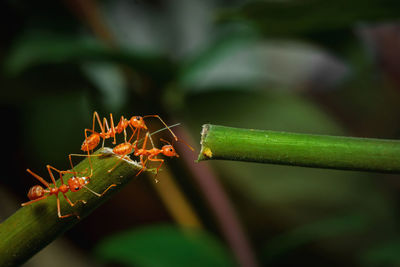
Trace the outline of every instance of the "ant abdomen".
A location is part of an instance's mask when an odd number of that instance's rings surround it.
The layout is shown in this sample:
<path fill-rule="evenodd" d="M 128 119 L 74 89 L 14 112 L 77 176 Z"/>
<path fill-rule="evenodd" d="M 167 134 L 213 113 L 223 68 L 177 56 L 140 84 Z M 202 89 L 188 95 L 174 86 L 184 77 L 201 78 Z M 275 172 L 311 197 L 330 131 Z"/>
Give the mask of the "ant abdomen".
<path fill-rule="evenodd" d="M 43 187 L 39 185 L 34 185 L 36 186 L 31 187 L 27 195 L 30 200 L 34 200 L 39 198 L 43 196 L 44 196 L 45 191 Z"/>
<path fill-rule="evenodd" d="M 100 142 L 100 135 L 98 134 L 92 134 L 86 139 L 85 139 L 81 147 L 81 150 L 85 151 L 89 151 L 92 150 L 97 147 L 97 146 Z"/>
<path fill-rule="evenodd" d="M 118 155 L 126 155 L 130 153 L 132 149 L 132 145 L 128 142 L 120 144 L 115 147 L 114 146 L 113 152 Z"/>

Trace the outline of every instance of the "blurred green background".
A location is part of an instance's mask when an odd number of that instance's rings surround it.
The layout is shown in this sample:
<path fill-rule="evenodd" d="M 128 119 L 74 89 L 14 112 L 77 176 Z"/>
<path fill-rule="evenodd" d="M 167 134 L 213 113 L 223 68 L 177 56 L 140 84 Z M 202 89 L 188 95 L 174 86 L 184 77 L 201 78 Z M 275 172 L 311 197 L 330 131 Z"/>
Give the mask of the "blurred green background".
<path fill-rule="evenodd" d="M 67 154 L 80 152 L 84 128 L 90 128 L 93 110 L 106 117 L 112 111 L 113 117 L 158 114 L 169 124 L 181 122 L 182 126 L 174 129 L 177 135 L 196 148 L 195 154 L 184 145 L 176 143 L 180 159 L 167 159 L 156 185 L 150 176 L 141 175 L 110 201 L 30 260 L 25 266 L 97 266 L 258 266 L 400 266 L 399 175 L 394 175 L 267 165 L 236 162 L 192 162 L 198 154 L 201 125 L 207 123 L 238 127 L 321 134 L 398 139 L 400 135 L 400 2 L 394 0 L 348 1 L 304 0 L 271 1 L 185 0 L 126 0 L 106 1 L 84 0 L 45 1 L 5 0 L 0 3 L 1 110 L 3 157 L 0 184 L 0 219 L 4 220 L 25 202 L 28 189 L 37 182 L 25 171 L 27 167 L 47 178 L 45 164 L 68 170 Z M 193 223 L 180 206 L 184 202 L 200 223 Z M 153 131 L 163 126 L 156 120 L 148 121 Z M 176 183 L 175 191 L 165 185 L 168 179 Z M 177 195 L 184 196 L 182 201 L 174 201 Z M 167 133 L 162 138 L 173 140 Z"/>

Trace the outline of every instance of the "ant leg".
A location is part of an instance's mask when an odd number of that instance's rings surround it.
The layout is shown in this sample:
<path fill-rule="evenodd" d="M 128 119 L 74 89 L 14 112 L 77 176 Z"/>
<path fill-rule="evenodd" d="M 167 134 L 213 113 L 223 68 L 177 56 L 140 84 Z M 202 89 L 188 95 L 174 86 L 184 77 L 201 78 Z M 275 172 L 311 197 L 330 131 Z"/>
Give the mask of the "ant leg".
<path fill-rule="evenodd" d="M 145 150 L 147 143 L 148 138 L 149 136 L 149 132 L 147 132 L 145 138 L 144 142 L 143 143 L 142 150 Z"/>
<path fill-rule="evenodd" d="M 61 219 L 73 216 L 75 216 L 79 219 L 80 219 L 79 215 L 75 214 L 70 213 L 72 214 L 61 215 L 60 201 L 58 195 L 56 195 L 57 199 L 57 203 L 58 217 Z"/>
<path fill-rule="evenodd" d="M 71 167 L 71 169 L 73 173 L 78 173 L 74 171 L 74 166 L 72 162 L 72 156 L 87 157 L 88 157 L 90 169 L 91 169 L 90 174 L 89 178 L 90 177 L 91 177 L 93 173 L 93 169 L 91 159 L 91 157 L 96 156 L 100 156 L 104 154 L 91 155 L 89 154 L 90 155 L 82 154 L 69 154 L 69 159 Z"/>
<path fill-rule="evenodd" d="M 83 202 L 81 203 L 85 204 L 88 203 L 84 200 L 78 200 L 74 202 L 73 202 L 67 197 L 65 193 L 62 193 L 67 202 L 71 205 L 71 207 L 75 206 L 78 202 Z"/>
<path fill-rule="evenodd" d="M 143 160 L 143 155 L 144 154 L 140 155 L 140 160 L 142 167 L 142 169 L 135 175 L 137 176 L 146 169 L 146 166 L 145 165 L 148 159 L 148 157 L 144 163 Z M 149 132 L 147 132 L 145 138 L 145 139 L 143 143 L 142 150 L 144 151 L 146 147 L 148 138 L 149 136 Z M 136 145 L 135 152 L 137 147 Z"/>
<path fill-rule="evenodd" d="M 102 132 L 104 136 L 103 139 L 102 144 L 102 148 L 104 147 L 105 139 L 107 138 L 106 133 L 105 131 L 109 132 L 110 130 L 109 126 L 108 125 L 107 119 L 104 116 L 103 121 L 103 127 L 104 131 Z M 113 127 L 113 122 L 112 124 L 112 129 Z"/>
<path fill-rule="evenodd" d="M 38 175 L 34 173 L 29 169 L 27 169 L 27 173 L 28 172 L 37 179 L 44 185 L 48 188 L 50 188 L 50 186 L 48 182 L 43 179 L 43 178 Z"/>
<path fill-rule="evenodd" d="M 74 154 L 69 154 L 68 158 L 69 156 L 70 167 L 71 165 L 71 171 L 74 172 L 76 172 L 74 170 L 74 166 L 72 162 L 72 157 L 70 157 Z"/>
<path fill-rule="evenodd" d="M 44 196 L 43 196 L 39 198 L 26 202 L 21 204 L 21 206 L 26 206 L 38 201 L 42 200 L 48 197 L 50 195 L 46 195 Z"/>
<path fill-rule="evenodd" d="M 126 127 L 123 132 L 124 132 L 124 140 L 126 144 L 127 141 L 127 136 Z"/>
<path fill-rule="evenodd" d="M 97 121 L 101 130 L 101 133 L 104 134 L 104 126 L 102 126 L 98 113 L 95 111 L 93 115 L 93 120 L 92 129 L 87 129 L 87 127 L 84 131 L 85 137 L 84 145 L 86 141 L 86 148 L 85 150 L 81 148 L 82 150 L 90 152 L 89 151 L 89 144 L 87 143 L 88 141 L 88 137 L 87 132 L 91 132 L 93 134 L 101 135 L 95 131 L 95 123 L 97 118 Z M 94 145 L 97 146 L 98 144 L 98 143 Z"/>
<path fill-rule="evenodd" d="M 59 173 L 61 182 L 63 185 L 64 183 L 62 176 L 64 176 L 61 174 L 65 171 L 61 171 L 57 169 L 56 168 L 49 165 L 46 165 L 46 169 L 47 168 L 51 178 L 53 182 L 54 186 L 56 186 L 56 182 L 52 172 L 51 170 L 53 170 Z"/>
<path fill-rule="evenodd" d="M 155 148 L 153 140 L 149 131 L 146 134 L 144 144 L 143 142 L 143 147 L 141 148 L 145 149 L 147 144 L 147 139 L 151 139 L 150 140 L 152 147 L 153 148 Z M 138 141 L 139 143 L 140 131 L 141 129 L 139 128 L 136 129 L 138 130 L 137 137 L 135 150 L 136 152 L 137 146 Z"/>
<path fill-rule="evenodd" d="M 132 140 L 136 132 L 137 131 L 138 131 L 138 135 L 140 130 L 138 129 L 140 128 L 133 129 L 133 128 L 129 123 L 129 125 L 131 128 L 133 132 L 128 142 L 130 143 Z M 126 132 L 124 129 L 125 133 L 126 133 Z"/>
<path fill-rule="evenodd" d="M 148 160 L 148 158 L 146 158 L 146 159 L 143 163 L 143 155 L 140 156 L 140 157 L 142 168 L 136 175 L 136 176 L 140 175 L 140 172 L 141 174 L 144 170 L 148 169 L 146 167 L 146 164 Z"/>
<path fill-rule="evenodd" d="M 108 170 L 108 173 L 111 173 L 117 166 L 124 157 L 128 155 L 131 151 L 130 149 L 130 151 L 124 154 L 120 155 L 119 154 L 119 158 L 118 160 L 112 168 Z"/>
<path fill-rule="evenodd" d="M 115 140 L 111 143 L 115 145 L 116 144 L 116 140 L 115 127 L 112 113 L 110 113 L 110 122 L 111 128 L 113 135 L 114 139 Z M 124 117 L 121 117 L 121 121 L 123 118 Z"/>
<path fill-rule="evenodd" d="M 97 119 L 97 121 L 101 130 L 102 133 L 104 133 L 104 128 L 102 126 L 100 118 L 97 112 L 95 111 L 93 115 L 93 125 L 92 130 L 95 131 L 95 119 Z"/>
<path fill-rule="evenodd" d="M 105 190 L 100 194 L 85 186 L 82 186 L 90 192 L 99 197 L 102 197 L 107 191 L 113 187 L 118 186 L 115 184 L 110 185 L 106 190 Z"/>
<path fill-rule="evenodd" d="M 87 157 L 88 157 L 89 163 L 91 170 L 89 177 L 91 177 L 93 174 L 93 169 L 90 157 L 103 156 L 108 154 L 99 154 L 91 155 L 93 154 L 88 155 L 84 154 L 69 154 L 69 159 L 72 169 L 74 168 L 72 161 L 72 156 Z M 130 153 L 123 155 L 121 159 L 127 155 L 129 154 Z M 115 166 L 109 171 L 110 173 L 115 167 Z M 73 171 L 73 173 L 78 173 L 74 171 Z"/>
<path fill-rule="evenodd" d="M 153 140 L 150 134 L 149 136 L 150 141 L 153 149 L 154 148 L 155 148 Z"/>
<path fill-rule="evenodd" d="M 148 158 L 148 160 L 153 161 L 161 162 L 156 171 L 156 173 L 154 177 L 155 179 L 158 174 L 159 170 L 163 164 L 164 163 L 164 159 L 153 158 L 151 154 Z"/>

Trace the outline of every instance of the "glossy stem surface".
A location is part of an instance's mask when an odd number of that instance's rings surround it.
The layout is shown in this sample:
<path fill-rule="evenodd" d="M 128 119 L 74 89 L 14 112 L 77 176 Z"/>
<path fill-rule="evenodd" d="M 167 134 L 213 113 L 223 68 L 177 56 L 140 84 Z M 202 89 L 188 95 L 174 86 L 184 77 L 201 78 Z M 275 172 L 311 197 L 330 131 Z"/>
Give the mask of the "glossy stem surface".
<path fill-rule="evenodd" d="M 375 139 L 305 134 L 260 130 L 234 128 L 216 125 L 207 124 L 203 126 L 201 143 L 202 147 L 198 159 L 199 161 L 215 159 L 224 160 L 232 160 L 267 163 L 297 166 L 351 170 L 393 173 L 400 173 L 400 141 L 396 140 Z"/>

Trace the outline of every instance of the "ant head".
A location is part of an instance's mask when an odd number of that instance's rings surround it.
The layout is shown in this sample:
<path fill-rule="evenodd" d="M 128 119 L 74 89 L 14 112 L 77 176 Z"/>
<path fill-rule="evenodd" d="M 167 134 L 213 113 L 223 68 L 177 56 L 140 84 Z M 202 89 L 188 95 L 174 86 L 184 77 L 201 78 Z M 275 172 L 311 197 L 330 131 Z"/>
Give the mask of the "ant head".
<path fill-rule="evenodd" d="M 45 192 L 44 188 L 43 187 L 39 185 L 34 185 L 36 186 L 31 187 L 27 195 L 30 200 L 34 200 L 43 196 Z"/>
<path fill-rule="evenodd" d="M 147 127 L 143 119 L 143 117 L 139 116 L 135 116 L 131 117 L 131 118 L 129 122 L 133 127 L 142 129 L 147 130 Z"/>
<path fill-rule="evenodd" d="M 179 156 L 176 152 L 173 146 L 169 144 L 170 145 L 164 145 L 161 150 L 162 150 L 162 154 L 166 155 L 164 156 L 172 157 L 174 156 L 179 157 Z"/>
<path fill-rule="evenodd" d="M 68 185 L 71 191 L 74 192 L 78 191 L 85 185 L 89 183 L 89 177 L 72 177 L 72 178 L 68 180 Z"/>

